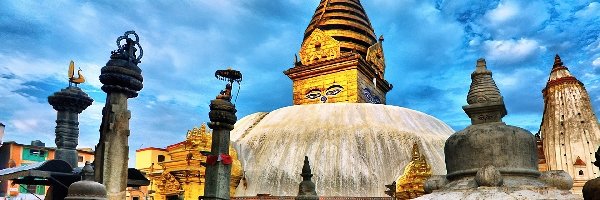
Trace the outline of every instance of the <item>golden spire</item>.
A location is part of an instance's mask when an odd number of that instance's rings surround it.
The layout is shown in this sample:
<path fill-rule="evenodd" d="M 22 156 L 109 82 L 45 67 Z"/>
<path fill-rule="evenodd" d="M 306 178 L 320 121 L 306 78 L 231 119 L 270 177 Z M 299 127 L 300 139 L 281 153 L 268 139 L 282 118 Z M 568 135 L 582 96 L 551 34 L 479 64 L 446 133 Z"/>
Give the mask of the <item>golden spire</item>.
<path fill-rule="evenodd" d="M 431 166 L 427 162 L 424 156 L 420 152 L 418 144 L 414 142 L 412 153 L 412 158 L 410 162 L 405 166 L 403 175 L 398 178 L 396 182 L 396 198 L 401 199 L 410 199 L 415 198 L 421 196 L 425 194 L 424 189 L 424 184 L 427 179 L 432 176 Z"/>
<path fill-rule="evenodd" d="M 317 8 L 314 15 L 305 32 L 304 38 L 305 42 L 315 29 L 319 29 L 325 32 L 325 34 L 332 37 L 341 43 L 341 52 L 350 52 L 355 51 L 363 56 L 366 56 L 368 48 L 377 42 L 376 36 L 364 9 L 359 0 L 321 0 L 321 2 Z"/>
<path fill-rule="evenodd" d="M 81 73 L 82 70 L 80 68 L 78 71 L 78 76 L 76 79 L 74 76 L 74 72 L 75 68 L 74 63 L 71 59 L 68 72 L 69 83 L 75 83 L 73 84 L 77 85 L 85 82 L 85 78 L 84 77 Z"/>

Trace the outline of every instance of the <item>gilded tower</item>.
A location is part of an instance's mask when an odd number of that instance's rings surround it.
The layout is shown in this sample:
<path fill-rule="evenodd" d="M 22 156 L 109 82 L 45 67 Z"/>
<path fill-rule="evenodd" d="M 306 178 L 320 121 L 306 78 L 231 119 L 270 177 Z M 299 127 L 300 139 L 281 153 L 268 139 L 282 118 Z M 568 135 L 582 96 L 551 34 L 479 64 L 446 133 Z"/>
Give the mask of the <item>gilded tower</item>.
<path fill-rule="evenodd" d="M 559 56 L 556 55 L 553 67 L 551 71 L 549 79 L 543 92 L 545 107 L 540 130 L 543 143 L 543 149 L 548 170 L 564 170 L 573 178 L 574 182 L 573 192 L 580 194 L 585 181 L 598 177 L 598 169 L 591 164 L 594 160 L 593 154 L 600 144 L 600 130 L 598 125 L 598 121 L 594 113 L 590 102 L 590 98 L 583 84 L 573 76 L 563 64 Z"/>
<path fill-rule="evenodd" d="M 283 72 L 293 81 L 293 101 L 295 105 L 305 104 L 347 102 L 352 103 L 365 103 L 386 104 L 386 93 L 393 88 L 384 78 L 385 68 L 385 60 L 382 44 L 384 40 L 382 35 L 378 40 L 364 9 L 359 0 L 321 0 L 304 34 L 304 39 L 299 52 L 300 58 L 296 57 L 295 66 Z"/>

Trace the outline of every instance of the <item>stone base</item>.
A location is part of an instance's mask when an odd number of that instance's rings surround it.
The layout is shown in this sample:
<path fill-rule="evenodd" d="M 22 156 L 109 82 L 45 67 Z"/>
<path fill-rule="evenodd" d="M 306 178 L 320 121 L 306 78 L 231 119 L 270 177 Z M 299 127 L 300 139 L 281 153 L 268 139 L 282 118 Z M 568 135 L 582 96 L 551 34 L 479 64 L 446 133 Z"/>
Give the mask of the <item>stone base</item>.
<path fill-rule="evenodd" d="M 520 187 L 480 187 L 472 189 L 444 190 L 439 190 L 427 195 L 415 199 L 424 200 L 428 199 L 437 200 L 435 199 L 443 200 L 456 199 L 469 200 L 492 199 L 517 200 L 534 199 L 560 199 L 579 200 L 583 199 L 581 196 L 572 194 L 569 190 L 559 190 L 553 187 L 539 187 L 524 186 Z"/>
<path fill-rule="evenodd" d="M 295 197 L 295 200 L 317 200 L 321 199 L 317 196 L 307 195 L 303 195 Z"/>
<path fill-rule="evenodd" d="M 78 162 L 78 153 L 76 150 L 68 149 L 57 149 L 55 152 L 55 158 L 59 158 L 59 159 L 67 162 L 73 168 L 77 168 Z"/>

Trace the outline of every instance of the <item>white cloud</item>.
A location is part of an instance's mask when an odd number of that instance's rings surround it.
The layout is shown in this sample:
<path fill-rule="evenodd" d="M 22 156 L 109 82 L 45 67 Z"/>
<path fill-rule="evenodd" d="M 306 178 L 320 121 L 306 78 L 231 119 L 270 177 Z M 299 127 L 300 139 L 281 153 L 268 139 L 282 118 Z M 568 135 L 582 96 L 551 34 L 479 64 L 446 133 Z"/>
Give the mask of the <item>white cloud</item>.
<path fill-rule="evenodd" d="M 498 86 L 504 90 L 508 92 L 513 91 L 517 91 L 522 90 L 533 85 L 542 85 L 546 81 L 543 77 L 547 76 L 545 72 L 539 69 L 533 68 L 518 68 L 513 71 L 509 73 L 498 73 L 494 74 L 494 78 Z M 524 80 L 529 80 L 529 84 L 522 84 Z"/>
<path fill-rule="evenodd" d="M 519 12 L 519 6 L 514 2 L 509 2 L 501 2 L 496 9 L 489 11 L 486 16 L 490 22 L 495 23 L 503 23 L 508 21 L 516 17 Z"/>
<path fill-rule="evenodd" d="M 600 67 L 600 57 L 596 58 L 593 62 L 592 60 L 592 65 L 595 67 Z"/>
<path fill-rule="evenodd" d="M 523 35 L 532 34 L 543 27 L 543 23 L 550 18 L 549 7 L 548 3 L 541 1 L 521 1 L 505 0 L 500 2 L 496 8 L 488 11 L 480 22 L 483 26 L 487 27 L 487 31 L 491 32 L 494 38 L 499 38 L 503 39 L 523 37 Z"/>
<path fill-rule="evenodd" d="M 539 51 L 544 51 L 545 47 L 541 46 L 536 40 L 530 39 L 526 39 L 522 38 L 518 40 L 489 40 L 484 42 L 484 49 L 486 52 L 486 58 L 491 60 L 504 62 L 507 63 L 512 63 L 521 61 L 531 56 L 535 53 Z"/>
<path fill-rule="evenodd" d="M 575 16 L 579 18 L 595 18 L 600 17 L 600 3 L 596 2 L 591 2 L 589 5 L 584 8 L 580 10 L 575 13 Z"/>

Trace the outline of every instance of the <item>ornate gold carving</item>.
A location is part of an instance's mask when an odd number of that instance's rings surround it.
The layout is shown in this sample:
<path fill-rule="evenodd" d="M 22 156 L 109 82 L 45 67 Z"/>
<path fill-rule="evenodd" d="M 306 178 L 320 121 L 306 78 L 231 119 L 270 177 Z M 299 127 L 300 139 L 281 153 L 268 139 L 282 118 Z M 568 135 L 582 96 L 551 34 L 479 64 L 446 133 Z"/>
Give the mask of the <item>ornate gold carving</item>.
<path fill-rule="evenodd" d="M 203 123 L 200 128 L 195 127 L 191 130 L 188 131 L 186 138 L 186 150 L 210 151 L 211 137 L 210 132 L 208 131 L 205 123 Z"/>
<path fill-rule="evenodd" d="M 168 172 L 165 172 L 159 177 L 157 185 L 159 189 L 159 193 L 163 195 L 174 194 L 178 193 L 181 188 L 181 184 L 180 183 L 172 174 Z"/>
<path fill-rule="evenodd" d="M 164 161 L 145 170 L 149 173 L 149 178 L 154 185 L 152 189 L 157 192 L 156 199 L 164 199 L 168 195 L 202 196 L 204 191 L 205 175 L 205 167 L 200 164 L 206 161 L 206 157 L 199 152 L 206 151 L 211 151 L 212 132 L 204 123 L 199 127 L 195 127 L 187 132 L 185 141 L 172 145 L 166 148 L 166 152 L 171 160 Z M 243 175 L 243 170 L 237 154 L 234 148 L 230 144 L 229 153 L 233 160 L 230 187 L 231 196 L 235 195 L 235 190 L 238 186 Z"/>
<path fill-rule="evenodd" d="M 317 28 L 312 33 L 304 42 L 300 50 L 299 54 L 303 65 L 306 65 L 321 61 L 334 59 L 338 57 L 341 53 L 340 46 L 340 42 L 331 37 L 326 34 L 321 30 Z"/>
<path fill-rule="evenodd" d="M 419 148 L 417 143 L 413 144 L 412 159 L 404 169 L 403 175 L 397 179 L 396 183 L 396 198 L 401 199 L 412 199 L 421 196 L 425 194 L 424 189 L 424 184 L 427 179 L 432 175 L 431 167 L 427 162 L 424 156 L 419 152 Z"/>
<path fill-rule="evenodd" d="M 372 64 L 376 67 L 376 71 L 378 72 L 379 78 L 383 79 L 383 75 L 385 71 L 385 59 L 382 46 L 382 41 L 381 41 L 377 43 L 368 48 L 367 53 L 366 61 Z"/>

